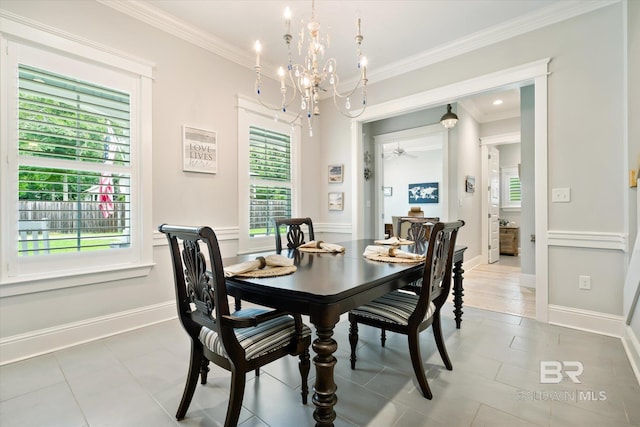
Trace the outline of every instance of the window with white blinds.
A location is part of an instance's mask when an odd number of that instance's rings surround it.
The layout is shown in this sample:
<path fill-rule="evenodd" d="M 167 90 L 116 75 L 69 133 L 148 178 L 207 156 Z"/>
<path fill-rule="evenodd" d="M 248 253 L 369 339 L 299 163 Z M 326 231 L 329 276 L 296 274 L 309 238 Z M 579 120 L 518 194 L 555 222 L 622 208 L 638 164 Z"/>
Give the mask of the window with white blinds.
<path fill-rule="evenodd" d="M 239 212 L 238 252 L 249 253 L 271 250 L 275 247 L 275 234 L 273 218 L 298 216 L 300 199 L 299 185 L 300 181 L 300 121 L 288 114 L 279 112 L 274 121 L 274 113 L 253 101 L 243 97 L 238 97 L 238 190 Z"/>
<path fill-rule="evenodd" d="M 501 208 L 521 208 L 521 184 L 517 167 L 507 167 L 502 169 L 501 173 L 502 175 L 502 193 Z"/>
<path fill-rule="evenodd" d="M 253 237 L 273 234 L 273 217 L 291 217 L 292 207 L 291 174 L 291 139 L 289 135 L 251 125 L 249 131 L 249 149 L 250 197 L 249 213 L 250 223 L 249 236 Z"/>
<path fill-rule="evenodd" d="M 109 250 L 129 246 L 130 233 L 130 97 L 127 93 L 26 65 L 19 65 L 18 84 L 18 200 L 19 229 L 18 250 L 19 256 L 36 256 L 74 251 Z"/>
<path fill-rule="evenodd" d="M 54 33 L 3 19 L 3 30 L 0 35 L 3 59 L 0 66 L 0 79 L 3 107 L 0 111 L 0 131 L 2 135 L 0 179 L 0 283 L 5 296 L 143 276 L 149 273 L 153 260 L 153 231 L 151 222 L 151 113 L 152 67 L 143 62 L 58 36 Z"/>

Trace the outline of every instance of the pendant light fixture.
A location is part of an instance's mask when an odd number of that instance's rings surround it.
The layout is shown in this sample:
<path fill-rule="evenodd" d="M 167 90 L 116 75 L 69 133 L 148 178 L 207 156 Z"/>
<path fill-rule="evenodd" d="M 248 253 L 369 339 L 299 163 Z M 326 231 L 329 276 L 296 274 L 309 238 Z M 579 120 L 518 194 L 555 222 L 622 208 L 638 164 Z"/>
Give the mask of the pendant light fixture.
<path fill-rule="evenodd" d="M 452 110 L 451 104 L 447 104 L 447 111 L 442 117 L 440 120 L 441 123 L 445 128 L 450 129 L 454 127 L 458 121 L 458 116 L 450 110 Z"/>

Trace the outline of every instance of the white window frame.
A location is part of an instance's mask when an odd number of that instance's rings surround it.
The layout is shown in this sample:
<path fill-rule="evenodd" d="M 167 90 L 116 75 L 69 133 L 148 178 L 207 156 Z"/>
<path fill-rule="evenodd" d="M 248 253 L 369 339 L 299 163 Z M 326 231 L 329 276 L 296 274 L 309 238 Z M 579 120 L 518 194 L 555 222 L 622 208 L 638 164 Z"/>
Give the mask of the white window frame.
<path fill-rule="evenodd" d="M 0 297 L 143 276 L 148 274 L 153 264 L 152 255 L 151 200 L 152 189 L 151 172 L 151 92 L 152 66 L 119 53 L 50 29 L 43 30 L 0 16 L 0 53 L 3 57 L 0 73 L 0 139 L 0 157 L 3 163 L 0 173 L 0 233 L 3 237 L 0 246 Z M 114 250 L 63 254 L 53 254 L 25 257 L 18 257 L 17 135 L 17 72 L 18 62 L 107 86 L 121 88 L 124 84 L 131 95 L 131 246 Z"/>
<path fill-rule="evenodd" d="M 239 216 L 238 253 L 248 253 L 272 250 L 275 248 L 275 236 L 257 236 L 250 239 L 249 234 L 250 223 L 249 218 L 249 190 L 250 186 L 249 171 L 249 129 L 251 125 L 291 135 L 291 201 L 292 216 L 298 216 L 300 211 L 300 194 L 299 190 L 300 174 L 300 157 L 301 123 L 294 116 L 280 112 L 276 113 L 247 98 L 238 96 L 238 174 Z M 293 128 L 290 122 L 294 121 Z M 273 119 L 277 116 L 277 120 Z"/>
<path fill-rule="evenodd" d="M 501 203 L 501 209 L 516 211 L 519 211 L 521 208 L 521 201 L 512 201 L 510 198 L 510 178 L 515 177 L 519 178 L 519 170 L 517 166 L 513 167 L 505 167 L 501 168 L 501 185 L 502 192 Z M 521 192 L 521 199 L 522 197 L 522 190 Z"/>

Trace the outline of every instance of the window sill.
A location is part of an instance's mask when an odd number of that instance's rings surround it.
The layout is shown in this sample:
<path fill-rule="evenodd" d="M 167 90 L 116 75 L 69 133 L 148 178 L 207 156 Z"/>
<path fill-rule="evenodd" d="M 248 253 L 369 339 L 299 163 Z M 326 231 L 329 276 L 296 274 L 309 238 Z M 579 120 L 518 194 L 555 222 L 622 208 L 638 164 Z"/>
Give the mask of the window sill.
<path fill-rule="evenodd" d="M 500 207 L 500 209 L 506 212 L 519 212 L 521 211 L 521 207 Z"/>
<path fill-rule="evenodd" d="M 77 271 L 52 277 L 51 274 L 36 275 L 5 279 L 0 284 L 0 298 L 60 289 L 126 279 L 140 277 L 148 275 L 155 263 L 144 263 L 146 264 L 125 265 L 114 267 L 100 271 L 93 269 L 90 271 Z"/>

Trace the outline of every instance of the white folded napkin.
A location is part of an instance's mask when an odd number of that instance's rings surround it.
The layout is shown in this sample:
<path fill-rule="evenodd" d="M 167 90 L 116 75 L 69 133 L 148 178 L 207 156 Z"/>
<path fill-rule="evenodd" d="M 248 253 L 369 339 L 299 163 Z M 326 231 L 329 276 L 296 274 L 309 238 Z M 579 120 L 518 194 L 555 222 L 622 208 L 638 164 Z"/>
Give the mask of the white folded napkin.
<path fill-rule="evenodd" d="M 389 238 L 384 240 L 376 240 L 375 239 L 374 244 L 389 245 L 413 244 L 414 242 L 410 240 L 398 238 L 397 236 L 393 236 Z"/>
<path fill-rule="evenodd" d="M 345 251 L 344 247 L 338 244 L 326 243 L 322 241 L 317 241 L 313 240 L 298 247 L 301 248 L 314 248 L 321 249 L 327 252 L 334 252 L 339 253 Z"/>
<path fill-rule="evenodd" d="M 388 247 L 372 245 L 368 245 L 365 249 L 363 255 L 366 257 L 387 256 L 389 257 L 406 258 L 416 260 L 422 260 L 426 257 L 420 254 L 416 254 L 400 250 L 394 247 Z"/>
<path fill-rule="evenodd" d="M 293 265 L 294 260 L 285 256 L 277 254 L 272 254 L 265 257 L 259 257 L 254 260 L 232 265 L 227 267 L 224 269 L 225 277 L 232 277 L 244 273 L 264 268 L 268 266 L 274 267 L 291 266 Z"/>

